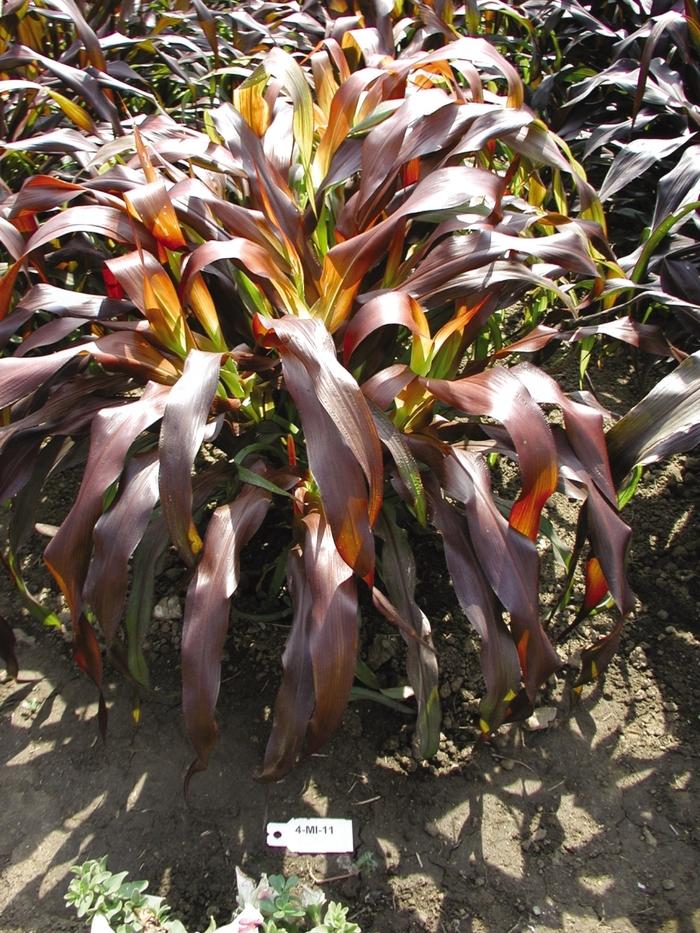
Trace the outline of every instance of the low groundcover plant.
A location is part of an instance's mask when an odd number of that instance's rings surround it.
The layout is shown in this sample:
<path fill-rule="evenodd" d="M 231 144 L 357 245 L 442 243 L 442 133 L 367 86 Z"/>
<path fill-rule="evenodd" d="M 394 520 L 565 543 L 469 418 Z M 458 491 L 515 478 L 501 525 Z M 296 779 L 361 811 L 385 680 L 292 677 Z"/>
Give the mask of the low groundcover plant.
<path fill-rule="evenodd" d="M 213 917 L 205 933 L 330 933 L 361 933 L 360 926 L 347 919 L 348 908 L 335 901 L 328 902 L 321 888 L 302 884 L 296 876 L 263 875 L 257 883 L 238 868 L 236 872 L 238 906 L 230 923 L 218 927 Z M 78 917 L 91 921 L 91 933 L 188 933 L 180 921 L 169 918 L 170 908 L 161 897 L 146 894 L 147 881 L 126 882 L 126 872 L 114 874 L 107 868 L 107 857 L 96 860 L 89 860 L 71 869 L 75 876 L 71 882 L 65 899 L 76 911 Z"/>
<path fill-rule="evenodd" d="M 667 353 L 662 336 L 630 319 L 592 324 L 577 320 L 615 273 L 599 201 L 567 146 L 528 109 L 517 71 L 486 40 L 470 37 L 392 47 L 389 30 L 362 27 L 350 16 L 302 60 L 277 47 L 243 59 L 233 98 L 204 108 L 199 129 L 164 114 L 91 122 L 63 136 L 52 172 L 33 175 L 0 206 L 0 240 L 9 257 L 2 283 L 0 386 L 0 501 L 13 500 L 5 563 L 31 608 L 17 555 L 33 525 L 36 504 L 45 480 L 70 465 L 82 468 L 82 482 L 73 506 L 44 551 L 70 612 L 75 660 L 97 685 L 104 726 L 103 659 L 97 629 L 113 662 L 137 684 L 149 684 L 143 644 L 150 619 L 154 574 L 171 543 L 190 572 L 182 636 L 182 696 L 185 721 L 196 755 L 189 773 L 205 768 L 218 735 L 215 713 L 231 598 L 238 587 L 240 553 L 274 512 L 287 526 L 286 589 L 293 615 L 262 779 L 282 778 L 303 752 L 317 750 L 340 724 L 357 667 L 359 595 L 402 633 L 417 714 L 416 747 L 425 756 L 437 750 L 440 722 L 437 663 L 428 619 L 415 600 L 416 573 L 409 532 L 430 525 L 441 537 L 452 585 L 467 618 L 480 637 L 485 693 L 479 714 L 483 734 L 531 711 L 539 688 L 563 663 L 540 616 L 537 542 L 543 508 L 558 487 L 582 504 L 568 577 L 583 559 L 585 586 L 577 623 L 610 595 L 620 616 L 609 634 L 584 651 L 579 684 L 596 677 L 613 653 L 633 601 L 624 570 L 630 531 L 618 514 L 618 492 L 631 468 L 697 440 L 697 358 L 633 420 L 618 423 L 612 460 L 600 409 L 588 395 L 569 396 L 528 357 L 547 346 L 603 334 Z M 511 501 L 492 489 L 492 464 L 500 459 L 516 465 L 520 489 Z M 680 399 L 691 400 L 669 430 L 663 418 Z M 20 69 L 33 59 L 18 52 L 7 60 Z M 4 653 L 13 657 L 11 634 L 2 626 Z"/>

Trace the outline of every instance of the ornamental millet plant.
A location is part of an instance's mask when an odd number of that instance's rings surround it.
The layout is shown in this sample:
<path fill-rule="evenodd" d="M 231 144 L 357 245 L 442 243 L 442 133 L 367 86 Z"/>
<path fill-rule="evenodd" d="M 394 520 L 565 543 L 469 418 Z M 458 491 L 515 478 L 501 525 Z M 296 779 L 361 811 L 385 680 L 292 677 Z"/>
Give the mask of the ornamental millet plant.
<path fill-rule="evenodd" d="M 83 465 L 82 482 L 72 507 L 44 553 L 70 610 L 75 660 L 101 690 L 103 661 L 96 626 L 116 664 L 142 685 L 149 681 L 143 649 L 158 561 L 171 543 L 190 572 L 182 634 L 182 697 L 186 726 L 196 754 L 190 773 L 205 767 L 218 736 L 215 715 L 231 598 L 238 587 L 240 553 L 265 522 L 272 503 L 287 510 L 290 534 L 286 581 L 293 615 L 261 778 L 281 778 L 304 752 L 319 748 L 340 724 L 353 680 L 358 652 L 358 592 L 366 588 L 377 610 L 403 635 L 417 715 L 416 744 L 425 756 L 436 751 L 439 735 L 438 668 L 428 619 L 415 600 L 416 571 L 408 532 L 412 526 L 431 526 L 441 537 L 452 585 L 467 618 L 480 637 L 485 692 L 479 717 L 484 734 L 532 709 L 539 686 L 563 664 L 540 617 L 538 539 L 541 511 L 558 485 L 582 502 L 571 575 L 581 554 L 587 561 L 581 618 L 610 594 L 622 617 L 633 606 L 623 567 L 630 531 L 619 516 L 601 412 L 584 397 L 570 398 L 547 374 L 521 357 L 563 337 L 519 303 L 536 289 L 574 317 L 604 276 L 606 247 L 599 202 L 566 147 L 525 106 L 519 76 L 487 41 L 461 38 L 433 52 L 413 45 L 397 57 L 375 29 L 349 29 L 325 40 L 302 63 L 277 47 L 255 59 L 231 100 L 206 112 L 202 132 L 161 114 L 122 122 L 119 135 L 103 123 L 69 136 L 70 169 L 32 177 L 1 206 L 0 239 L 11 260 L 3 280 L 0 334 L 8 349 L 0 364 L 0 498 L 14 502 L 6 564 L 22 587 L 17 551 L 32 524 L 30 507 L 46 479 L 67 463 Z M 514 462 L 521 482 L 515 501 L 506 504 L 492 491 L 489 454 Z M 585 652 L 581 683 L 602 670 L 619 639 L 620 626 Z M 633 321 L 618 329 L 624 339 L 639 340 Z M 509 308 L 510 339 L 501 327 Z M 550 424 L 551 407 L 563 416 Z"/>

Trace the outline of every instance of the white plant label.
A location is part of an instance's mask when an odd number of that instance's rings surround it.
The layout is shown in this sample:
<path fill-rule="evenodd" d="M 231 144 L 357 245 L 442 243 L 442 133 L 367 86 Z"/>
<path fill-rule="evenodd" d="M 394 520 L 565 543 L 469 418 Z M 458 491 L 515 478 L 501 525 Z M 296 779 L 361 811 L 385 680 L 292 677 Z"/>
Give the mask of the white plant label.
<path fill-rule="evenodd" d="M 274 847 L 284 847 L 294 854 L 308 854 L 349 853 L 354 850 L 352 820 L 333 818 L 294 818 L 285 823 L 271 822 L 267 824 L 267 845 Z"/>

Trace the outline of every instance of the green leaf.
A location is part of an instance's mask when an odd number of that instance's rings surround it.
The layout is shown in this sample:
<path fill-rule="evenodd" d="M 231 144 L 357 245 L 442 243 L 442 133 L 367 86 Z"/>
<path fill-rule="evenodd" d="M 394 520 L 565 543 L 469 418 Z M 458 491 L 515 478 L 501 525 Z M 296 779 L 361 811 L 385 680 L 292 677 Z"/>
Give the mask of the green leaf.
<path fill-rule="evenodd" d="M 283 496 L 290 499 L 294 498 L 288 491 L 269 480 L 264 476 L 239 464 L 236 468 L 237 475 L 243 483 L 255 486 L 272 493 Z"/>
<path fill-rule="evenodd" d="M 264 59 L 264 67 L 270 75 L 279 79 L 292 98 L 294 110 L 293 123 L 293 134 L 299 148 L 301 161 L 307 177 L 313 150 L 314 125 L 313 102 L 310 87 L 302 70 L 292 56 L 280 48 L 273 48 Z M 313 190 L 308 190 L 309 199 L 313 199 Z"/>
<path fill-rule="evenodd" d="M 413 711 L 400 702 L 390 696 L 390 691 L 379 690 L 380 691 L 354 686 L 350 692 L 350 700 L 368 700 L 376 702 L 404 715 L 409 716 L 413 715 Z"/>

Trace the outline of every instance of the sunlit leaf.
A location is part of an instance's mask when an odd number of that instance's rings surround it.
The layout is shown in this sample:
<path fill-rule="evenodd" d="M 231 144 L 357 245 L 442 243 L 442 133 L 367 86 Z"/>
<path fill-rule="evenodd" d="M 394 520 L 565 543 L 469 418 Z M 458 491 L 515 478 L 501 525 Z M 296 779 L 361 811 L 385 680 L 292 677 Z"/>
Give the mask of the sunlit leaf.
<path fill-rule="evenodd" d="M 607 432 L 607 444 L 614 477 L 619 484 L 635 465 L 655 462 L 664 457 L 692 449 L 700 440 L 700 350 L 687 358 L 669 375 L 663 379 L 635 406 Z"/>
<path fill-rule="evenodd" d="M 182 376 L 170 392 L 164 412 L 159 444 L 160 462 L 159 482 L 161 505 L 172 540 L 184 561 L 191 566 L 202 547 L 202 543 L 192 518 L 192 496 L 191 469 L 204 437 L 205 428 L 218 383 L 221 359 L 220 355 L 194 350 L 188 354 Z"/>
<path fill-rule="evenodd" d="M 383 469 L 379 438 L 366 401 L 357 384 L 337 360 L 333 343 L 320 321 L 287 317 L 273 320 L 256 317 L 254 323 L 256 334 L 264 345 L 275 347 L 281 355 L 283 373 L 287 388 L 298 407 L 305 435 L 310 468 L 319 486 L 325 514 L 342 557 L 362 578 L 371 583 L 374 570 L 374 549 L 370 527 L 375 520 L 381 505 Z"/>

